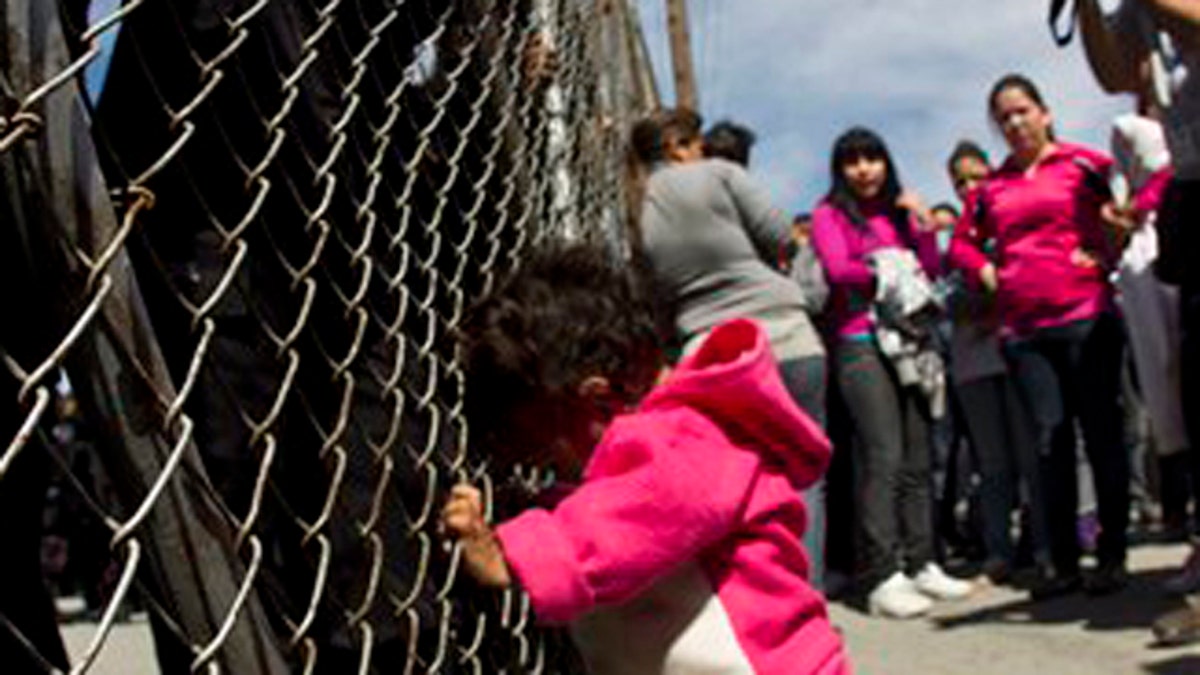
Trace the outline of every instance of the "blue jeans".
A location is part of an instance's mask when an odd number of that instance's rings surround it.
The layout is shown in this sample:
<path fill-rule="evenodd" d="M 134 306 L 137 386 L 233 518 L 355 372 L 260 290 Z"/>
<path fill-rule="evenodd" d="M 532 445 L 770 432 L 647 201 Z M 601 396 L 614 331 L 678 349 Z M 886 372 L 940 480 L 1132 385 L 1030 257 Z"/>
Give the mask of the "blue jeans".
<path fill-rule="evenodd" d="M 785 360 L 779 364 L 779 371 L 785 386 L 795 402 L 824 429 L 826 422 L 826 362 L 823 356 Z M 825 482 L 823 477 L 802 493 L 808 515 L 808 523 L 803 540 L 810 559 L 809 583 L 816 589 L 823 591 L 825 542 Z"/>
<path fill-rule="evenodd" d="M 1129 517 L 1129 457 L 1123 443 L 1123 421 L 1119 399 L 1123 333 L 1117 316 L 1106 314 L 1093 319 L 1038 330 L 1029 338 L 1009 343 L 1006 350 L 1018 388 L 1031 416 L 1034 443 L 1038 452 L 1052 556 L 1057 571 L 1068 575 L 1078 573 L 1080 550 L 1076 529 L 1078 494 L 1076 478 L 1076 440 L 1074 424 L 1078 420 L 1092 472 L 1102 532 L 1097 545 L 1097 558 L 1101 564 L 1123 565 L 1126 557 L 1126 529 Z"/>
<path fill-rule="evenodd" d="M 1034 439 L 1029 435 L 1029 420 L 1016 388 L 1008 375 L 1001 374 L 956 385 L 956 391 L 970 440 L 978 456 L 981 481 L 980 485 L 984 543 L 989 560 L 1014 565 L 1014 552 L 1009 530 L 1011 512 L 1018 502 L 1016 487 L 1023 483 L 1028 493 L 1030 514 L 1029 526 L 1035 557 L 1039 560 L 1047 560 L 1051 544 L 1047 528 L 1045 506 Z"/>

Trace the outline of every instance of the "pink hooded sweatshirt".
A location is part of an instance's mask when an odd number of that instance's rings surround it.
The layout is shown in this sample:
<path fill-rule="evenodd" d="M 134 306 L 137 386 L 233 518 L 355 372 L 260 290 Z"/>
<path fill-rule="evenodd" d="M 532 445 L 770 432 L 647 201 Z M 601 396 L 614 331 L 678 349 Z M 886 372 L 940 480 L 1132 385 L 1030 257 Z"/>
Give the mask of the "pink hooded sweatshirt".
<path fill-rule="evenodd" d="M 782 385 L 763 330 L 750 320 L 734 320 L 715 327 L 704 344 L 643 400 L 635 412 L 615 418 L 593 453 L 580 487 L 551 510 L 533 509 L 497 527 L 509 566 L 528 593 L 537 618 L 549 622 L 570 622 L 590 673 L 632 675 L 666 673 L 816 673 L 831 675 L 851 672 L 840 639 L 828 621 L 824 597 L 806 582 L 809 564 L 801 542 L 807 515 L 799 492 L 823 474 L 830 457 L 830 444 L 821 429 L 796 406 Z"/>
<path fill-rule="evenodd" d="M 1095 183 L 1107 181 L 1113 161 L 1105 154 L 1077 145 L 1059 142 L 1056 150 L 1028 174 L 1009 160 L 970 196 L 950 249 L 951 264 L 966 271 L 972 282 L 989 259 L 981 251 L 983 243 L 994 238 L 999 285 L 998 300 L 1005 327 L 1015 336 L 1024 336 L 1041 329 L 1093 318 L 1113 307 L 1112 287 L 1107 280 L 1108 271 L 1116 264 L 1117 253 L 1106 236 L 1099 209 L 1106 197 Z M 1098 266 L 1078 254 L 1084 253 L 1099 261 Z"/>

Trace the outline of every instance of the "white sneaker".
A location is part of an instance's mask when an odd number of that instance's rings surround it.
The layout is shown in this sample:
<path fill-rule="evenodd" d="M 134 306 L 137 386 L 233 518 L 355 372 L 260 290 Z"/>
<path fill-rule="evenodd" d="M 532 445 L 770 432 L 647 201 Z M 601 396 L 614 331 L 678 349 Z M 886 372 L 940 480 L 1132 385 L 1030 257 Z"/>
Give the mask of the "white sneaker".
<path fill-rule="evenodd" d="M 974 586 L 970 582 L 950 577 L 935 562 L 929 562 L 913 579 L 913 586 L 920 592 L 936 600 L 956 600 L 966 597 L 974 590 Z"/>
<path fill-rule="evenodd" d="M 920 593 L 911 580 L 901 572 L 897 572 L 875 587 L 868 596 L 868 609 L 871 615 L 900 619 L 912 618 L 924 614 L 932 608 L 932 601 Z"/>
<path fill-rule="evenodd" d="M 1188 558 L 1178 573 L 1163 582 L 1163 587 L 1168 593 L 1184 595 L 1200 590 L 1200 543 L 1194 543 Z"/>

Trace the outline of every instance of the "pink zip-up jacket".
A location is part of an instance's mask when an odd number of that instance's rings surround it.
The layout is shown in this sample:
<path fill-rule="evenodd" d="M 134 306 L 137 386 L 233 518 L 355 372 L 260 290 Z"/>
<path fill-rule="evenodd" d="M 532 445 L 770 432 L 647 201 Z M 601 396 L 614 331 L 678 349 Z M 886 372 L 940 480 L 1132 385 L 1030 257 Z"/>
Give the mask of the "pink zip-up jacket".
<path fill-rule="evenodd" d="M 877 206 L 865 205 L 862 210 L 866 226 L 865 230 L 855 225 L 843 211 L 827 202 L 822 202 L 813 211 L 813 245 L 824 269 L 831 293 L 829 303 L 830 327 L 836 337 L 845 338 L 870 335 L 874 328 L 870 312 L 876 288 L 875 274 L 868 263 L 868 255 L 881 248 L 906 246 L 885 211 Z M 915 234 L 916 254 L 927 274 L 933 277 L 940 273 L 940 261 L 935 234 L 918 231 L 913 221 L 910 226 Z"/>
<path fill-rule="evenodd" d="M 590 673 L 633 675 L 657 673 L 817 673 L 831 675 L 851 672 L 840 639 L 829 623 L 824 598 L 805 581 L 810 566 L 801 542 L 807 515 L 799 493 L 825 472 L 831 445 L 820 428 L 796 406 L 781 382 L 765 335 L 757 323 L 742 318 L 718 325 L 697 352 L 688 357 L 632 413 L 615 418 L 593 453 L 580 486 L 552 510 L 532 509 L 496 528 L 510 569 L 528 593 L 537 619 L 548 622 L 570 622 Z"/>
<path fill-rule="evenodd" d="M 972 283 L 977 283 L 979 270 L 990 260 L 982 251 L 983 243 L 994 238 L 994 255 L 999 279 L 998 301 L 1004 326 L 1015 336 L 1024 336 L 1041 329 L 1093 318 L 1113 307 L 1112 289 L 1106 278 L 1118 255 L 1105 233 L 1099 210 L 1108 196 L 1090 183 L 1108 180 L 1113 162 L 1106 154 L 1082 146 L 1059 142 L 1055 151 L 1027 174 L 1010 159 L 971 194 L 950 248 L 950 264 L 965 270 Z M 1100 264 L 1088 262 L 1088 255 Z"/>

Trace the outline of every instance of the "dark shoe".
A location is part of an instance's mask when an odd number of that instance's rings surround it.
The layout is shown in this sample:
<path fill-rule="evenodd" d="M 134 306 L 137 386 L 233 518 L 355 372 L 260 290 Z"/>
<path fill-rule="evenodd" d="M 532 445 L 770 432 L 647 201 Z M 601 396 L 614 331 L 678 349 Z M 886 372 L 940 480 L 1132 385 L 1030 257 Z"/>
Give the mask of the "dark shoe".
<path fill-rule="evenodd" d="M 1004 559 L 992 558 L 984 562 L 981 572 L 994 585 L 1002 585 L 1008 583 L 1012 576 L 1012 567 Z"/>
<path fill-rule="evenodd" d="M 1200 610 L 1193 601 L 1189 599 L 1189 605 L 1184 608 L 1171 611 L 1158 618 L 1152 625 L 1152 631 L 1158 643 L 1164 646 L 1171 646 L 1180 645 L 1200 640 Z"/>
<path fill-rule="evenodd" d="M 1072 594 L 1079 591 L 1082 587 L 1082 579 L 1078 573 L 1066 574 L 1058 574 L 1051 571 L 1042 571 L 1037 580 L 1029 587 L 1030 599 L 1037 601 L 1046 600 Z"/>
<path fill-rule="evenodd" d="M 1178 573 L 1167 579 L 1163 584 L 1163 588 L 1169 593 L 1177 595 L 1186 595 L 1200 590 L 1200 542 L 1193 542 L 1192 549 L 1188 558 Z"/>
<path fill-rule="evenodd" d="M 1123 563 L 1106 563 L 1099 566 L 1088 578 L 1085 584 L 1085 589 L 1088 594 L 1094 596 L 1100 596 L 1112 594 L 1125 588 L 1128 583 L 1128 574 Z"/>

